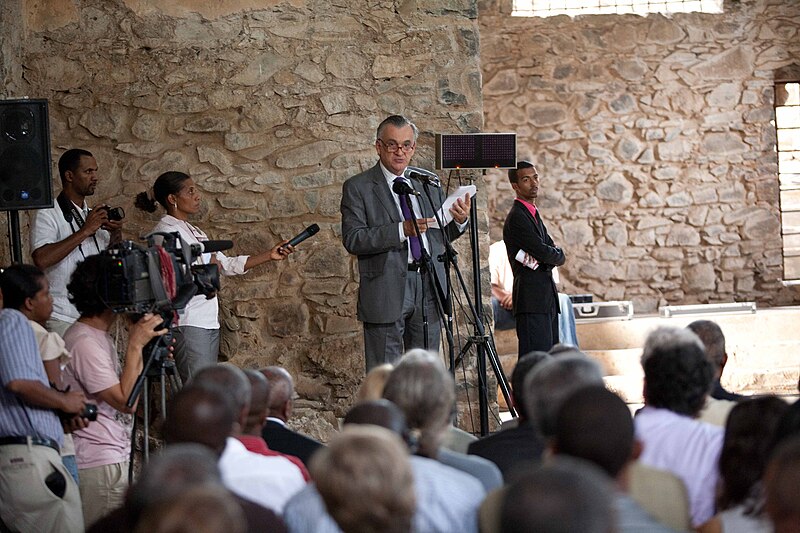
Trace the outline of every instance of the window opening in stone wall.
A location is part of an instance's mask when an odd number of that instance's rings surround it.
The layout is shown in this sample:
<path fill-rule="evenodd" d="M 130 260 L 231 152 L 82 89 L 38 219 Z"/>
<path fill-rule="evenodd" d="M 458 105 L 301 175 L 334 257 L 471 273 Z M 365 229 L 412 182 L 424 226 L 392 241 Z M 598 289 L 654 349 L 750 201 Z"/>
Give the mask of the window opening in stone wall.
<path fill-rule="evenodd" d="M 644 16 L 650 13 L 683 13 L 690 12 L 723 13 L 723 0 L 513 0 L 512 16 L 546 17 L 566 14 L 570 16 L 598 14 L 636 14 Z"/>
<path fill-rule="evenodd" d="M 780 191 L 779 196 L 783 245 L 784 280 L 800 280 L 800 82 L 787 82 L 775 84 L 775 124 L 777 135 L 778 170 Z"/>

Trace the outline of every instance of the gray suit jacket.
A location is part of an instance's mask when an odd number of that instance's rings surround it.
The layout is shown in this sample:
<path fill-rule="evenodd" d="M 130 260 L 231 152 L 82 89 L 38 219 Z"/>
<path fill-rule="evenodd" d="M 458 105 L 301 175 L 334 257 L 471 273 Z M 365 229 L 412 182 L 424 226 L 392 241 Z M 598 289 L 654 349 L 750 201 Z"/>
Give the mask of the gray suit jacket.
<path fill-rule="evenodd" d="M 344 183 L 341 204 L 342 226 L 342 241 L 348 252 L 358 257 L 360 281 L 358 305 L 358 319 L 363 322 L 374 323 L 392 323 L 401 316 L 404 296 L 405 279 L 408 274 L 408 240 L 401 241 L 398 226 L 403 220 L 379 165 L 377 164 L 368 170 L 350 178 Z M 444 251 L 442 230 L 438 229 L 427 229 L 426 235 L 436 275 L 443 287 L 447 287 L 443 264 L 436 259 Z M 440 207 L 445 195 L 441 189 L 432 188 L 433 205 L 424 193 L 417 197 L 425 217 L 433 217 L 435 209 Z M 460 234 L 457 223 L 451 222 L 445 229 L 452 240 Z M 422 192 L 420 185 L 411 180 L 412 187 Z"/>

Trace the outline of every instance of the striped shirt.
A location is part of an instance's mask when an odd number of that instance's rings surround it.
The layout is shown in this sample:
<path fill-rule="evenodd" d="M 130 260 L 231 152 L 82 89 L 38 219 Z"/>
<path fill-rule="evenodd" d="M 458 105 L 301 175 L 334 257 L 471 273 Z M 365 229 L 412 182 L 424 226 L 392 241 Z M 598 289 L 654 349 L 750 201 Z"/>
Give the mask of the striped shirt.
<path fill-rule="evenodd" d="M 63 430 L 58 418 L 51 409 L 40 408 L 26 403 L 14 393 L 7 389 L 9 383 L 16 380 L 37 381 L 49 388 L 49 385 L 33 331 L 26 317 L 15 309 L 0 309 L 0 383 L 0 437 L 15 436 L 32 436 L 51 439 L 57 442 L 60 447 L 63 443 Z"/>

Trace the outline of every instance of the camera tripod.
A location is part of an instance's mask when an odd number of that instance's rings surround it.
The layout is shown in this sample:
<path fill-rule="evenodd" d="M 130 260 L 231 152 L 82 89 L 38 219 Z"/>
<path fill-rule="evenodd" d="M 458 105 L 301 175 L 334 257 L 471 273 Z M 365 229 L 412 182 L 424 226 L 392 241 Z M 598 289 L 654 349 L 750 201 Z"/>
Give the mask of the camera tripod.
<path fill-rule="evenodd" d="M 142 461 L 146 463 L 149 459 L 150 449 L 150 427 L 151 423 L 150 402 L 150 394 L 154 388 L 159 393 L 160 407 L 160 414 L 162 418 L 166 417 L 168 397 L 177 392 L 183 386 L 174 361 L 169 356 L 170 350 L 173 340 L 173 334 L 170 328 L 172 321 L 172 311 L 167 318 L 163 313 L 164 321 L 162 327 L 168 327 L 168 333 L 152 339 L 143 350 L 143 355 L 146 354 L 143 368 L 126 403 L 127 407 L 133 407 L 141 395 L 143 440 L 142 449 Z M 129 483 L 133 481 L 134 466 L 136 451 L 136 438 L 139 422 L 135 412 L 131 438 L 131 447 L 129 465 Z"/>

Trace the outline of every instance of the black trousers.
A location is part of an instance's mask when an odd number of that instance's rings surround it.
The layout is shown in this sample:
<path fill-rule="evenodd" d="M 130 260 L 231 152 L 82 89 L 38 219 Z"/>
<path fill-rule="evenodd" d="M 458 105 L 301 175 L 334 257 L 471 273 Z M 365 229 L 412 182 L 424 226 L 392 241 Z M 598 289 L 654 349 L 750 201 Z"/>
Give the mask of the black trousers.
<path fill-rule="evenodd" d="M 539 351 L 548 352 L 559 340 L 558 313 L 555 309 L 549 313 L 519 313 L 515 315 L 516 325 L 516 330 L 518 338 L 518 358 L 533 351 Z"/>

